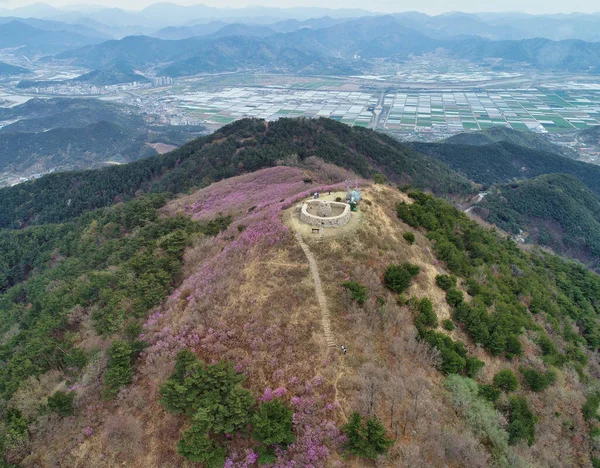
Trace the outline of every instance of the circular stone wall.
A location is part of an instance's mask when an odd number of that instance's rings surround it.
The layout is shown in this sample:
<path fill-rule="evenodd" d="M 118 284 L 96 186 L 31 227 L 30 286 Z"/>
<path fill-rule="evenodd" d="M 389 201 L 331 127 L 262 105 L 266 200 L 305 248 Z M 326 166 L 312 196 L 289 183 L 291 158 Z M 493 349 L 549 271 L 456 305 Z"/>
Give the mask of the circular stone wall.
<path fill-rule="evenodd" d="M 301 209 L 300 218 L 304 223 L 315 226 L 324 227 L 338 227 L 347 224 L 350 219 L 350 205 L 345 203 L 331 201 L 311 200 L 304 203 L 303 204 Z M 330 212 L 330 216 L 320 216 L 319 213 L 323 213 L 325 212 Z M 327 207 L 323 205 L 329 205 Z"/>

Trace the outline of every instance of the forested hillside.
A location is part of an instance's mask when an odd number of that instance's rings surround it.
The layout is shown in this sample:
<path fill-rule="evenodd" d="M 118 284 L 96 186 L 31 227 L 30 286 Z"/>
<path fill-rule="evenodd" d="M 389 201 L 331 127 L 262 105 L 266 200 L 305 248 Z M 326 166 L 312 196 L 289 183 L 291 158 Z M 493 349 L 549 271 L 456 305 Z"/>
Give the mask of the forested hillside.
<path fill-rule="evenodd" d="M 0 130 L 0 173 L 6 173 L 16 177 L 30 178 L 44 172 L 95 168 L 103 166 L 107 163 L 114 164 L 129 162 L 158 153 L 149 145 L 156 142 L 179 145 L 204 132 L 202 127 L 189 126 L 174 128 L 155 124 L 157 119 L 141 114 L 132 106 L 92 99 L 53 98 L 49 99 L 32 99 L 23 104 L 8 108 L 0 108 L 0 120 L 6 123 Z"/>
<path fill-rule="evenodd" d="M 583 142 L 590 145 L 600 145 L 600 126 L 595 126 L 597 127 L 592 127 L 582 131 L 578 133 L 578 139 Z"/>
<path fill-rule="evenodd" d="M 521 182 L 496 186 L 474 210 L 490 222 L 512 233 L 517 233 L 521 230 L 527 232 L 529 236 L 528 240 L 550 247 L 556 251 L 579 259 L 593 268 L 600 268 L 600 197 L 591 191 L 575 177 L 564 175 L 546 175 Z"/>
<path fill-rule="evenodd" d="M 0 190 L 0 227 L 13 227 L 50 222 L 59 222 L 92 209 L 109 206 L 119 201 L 130 199 L 139 192 L 150 193 L 164 192 L 181 193 L 195 187 L 202 187 L 220 179 L 275 165 L 282 161 L 294 162 L 312 156 L 317 156 L 325 161 L 352 170 L 362 176 L 368 177 L 378 172 L 398 183 L 406 183 L 441 194 L 456 194 L 472 192 L 471 183 L 450 170 L 447 166 L 417 153 L 390 138 L 365 129 L 349 127 L 329 119 L 322 118 L 317 120 L 281 119 L 266 126 L 264 121 L 245 119 L 226 126 L 209 136 L 197 139 L 168 154 L 155 156 L 126 165 L 106 168 L 100 171 L 52 174 L 41 179 Z"/>
<path fill-rule="evenodd" d="M 598 465 L 595 422 L 598 417 L 595 391 L 598 375 L 595 371 L 600 334 L 597 299 L 600 292 L 600 278 L 580 265 L 563 261 L 553 255 L 522 252 L 511 239 L 502 240 L 493 232 L 480 227 L 457 210 L 430 196 L 420 193 L 409 193 L 414 203 L 401 202 L 397 207 L 398 216 L 411 227 L 424 229 L 437 257 L 454 276 L 436 276 L 437 285 L 446 291 L 446 300 L 452 310 L 451 317 L 473 344 L 481 345 L 491 356 L 503 356 L 504 364 L 496 363 L 493 372 L 484 367 L 483 374 L 488 377 L 481 380 L 480 364 L 474 366 L 460 345 L 435 330 L 438 321 L 431 319 L 427 308 L 416 307 L 418 332 L 423 339 L 440 350 L 443 370 L 448 374 L 465 373 L 472 379 L 474 374 L 478 384 L 458 378 L 447 379 L 446 385 L 451 394 L 452 405 L 466 418 L 472 429 L 491 445 L 492 457 L 499 465 L 518 466 L 539 463 L 544 466 L 578 464 L 576 458 L 585 452 L 562 441 L 562 437 L 590 441 L 591 463 Z M 507 419 L 507 439 L 497 432 L 494 422 L 484 423 L 486 411 L 484 401 L 490 401 Z M 522 458 L 515 458 L 504 444 L 506 439 Z M 573 382 L 571 397 L 565 399 L 566 385 L 567 380 Z M 445 330 L 454 330 L 454 323 L 444 322 Z M 573 381 L 568 375 L 572 372 L 580 374 Z M 576 410 L 565 412 L 575 401 Z M 460 291 L 456 284 L 465 286 L 466 294 Z M 579 431 L 590 430 L 589 437 Z M 580 425 L 585 419 L 591 426 Z M 537 443 L 541 436 L 547 443 Z"/>
<path fill-rule="evenodd" d="M 506 142 L 511 144 L 541 151 L 559 154 L 566 157 L 575 158 L 577 154 L 572 148 L 556 145 L 549 140 L 547 135 L 542 135 L 529 131 L 518 131 L 505 127 L 495 126 L 482 131 L 460 133 L 444 140 L 445 143 L 450 144 L 482 146 L 499 142 Z"/>
<path fill-rule="evenodd" d="M 560 173 L 573 175 L 583 182 L 586 186 L 596 194 L 600 194 L 600 166 L 572 160 L 553 153 L 540 151 L 504 142 L 480 146 L 457 144 L 429 143 L 414 143 L 410 145 L 414 149 L 441 161 L 469 179 L 486 186 L 520 179 L 531 178 L 546 174 Z"/>
<path fill-rule="evenodd" d="M 12 133 L 0 133 L 0 172 L 8 172 L 21 173 L 27 171 L 45 172 L 51 169 L 58 169 L 62 170 L 85 167 L 96 167 L 105 161 L 128 162 L 156 154 L 155 150 L 147 146 L 147 134 L 106 121 L 102 121 L 76 130 L 69 128 L 59 128 L 37 133 L 20 132 Z"/>

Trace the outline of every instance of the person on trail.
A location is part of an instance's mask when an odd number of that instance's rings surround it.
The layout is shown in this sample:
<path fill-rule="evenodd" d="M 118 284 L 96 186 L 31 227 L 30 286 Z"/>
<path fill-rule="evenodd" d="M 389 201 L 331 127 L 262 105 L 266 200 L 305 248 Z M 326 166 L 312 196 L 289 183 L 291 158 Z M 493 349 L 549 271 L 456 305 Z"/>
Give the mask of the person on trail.
<path fill-rule="evenodd" d="M 347 350 L 344 345 L 341 345 L 341 348 L 344 354 L 345 356 L 347 351 Z"/>

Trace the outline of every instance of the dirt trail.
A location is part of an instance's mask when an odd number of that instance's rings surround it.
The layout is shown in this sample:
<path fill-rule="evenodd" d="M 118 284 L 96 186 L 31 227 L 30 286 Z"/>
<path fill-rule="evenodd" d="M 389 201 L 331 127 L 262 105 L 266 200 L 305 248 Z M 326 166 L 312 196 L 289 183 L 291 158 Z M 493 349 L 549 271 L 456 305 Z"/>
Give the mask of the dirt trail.
<path fill-rule="evenodd" d="M 328 346 L 331 347 L 335 347 L 336 345 L 331 328 L 329 317 L 329 312 L 325 295 L 324 294 L 317 264 L 315 259 L 307 244 L 304 242 L 300 233 L 296 233 L 296 237 L 308 261 L 315 288 L 315 290 L 321 311 L 322 324 Z"/>
<path fill-rule="evenodd" d="M 300 233 L 296 232 L 296 237 L 309 263 L 311 273 L 315 287 L 315 290 L 321 311 L 322 324 L 328 347 L 333 348 L 337 347 L 331 328 L 326 298 L 323 291 L 317 264 L 315 259 L 307 244 L 304 242 Z M 341 369 L 343 366 L 344 356 L 342 356 L 333 385 L 334 389 L 334 401 L 337 403 L 341 416 L 346 423 L 348 420 L 342 405 L 338 398 L 338 382 L 344 373 Z"/>

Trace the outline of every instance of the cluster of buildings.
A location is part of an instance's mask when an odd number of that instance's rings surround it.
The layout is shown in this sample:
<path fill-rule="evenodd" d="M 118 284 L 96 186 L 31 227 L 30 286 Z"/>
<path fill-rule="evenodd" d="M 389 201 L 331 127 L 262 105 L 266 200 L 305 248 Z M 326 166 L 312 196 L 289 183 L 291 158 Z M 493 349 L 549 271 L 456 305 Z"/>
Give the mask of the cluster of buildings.
<path fill-rule="evenodd" d="M 95 96 L 116 94 L 120 92 L 144 89 L 149 87 L 148 83 L 135 82 L 122 84 L 95 86 L 97 85 L 82 83 L 63 83 L 57 82 L 56 85 L 31 88 L 27 91 L 34 94 L 69 96 Z"/>
<path fill-rule="evenodd" d="M 160 77 L 156 77 L 152 79 L 152 86 L 155 87 L 161 87 L 171 85 L 173 84 L 173 78 L 166 76 L 162 76 Z"/>

